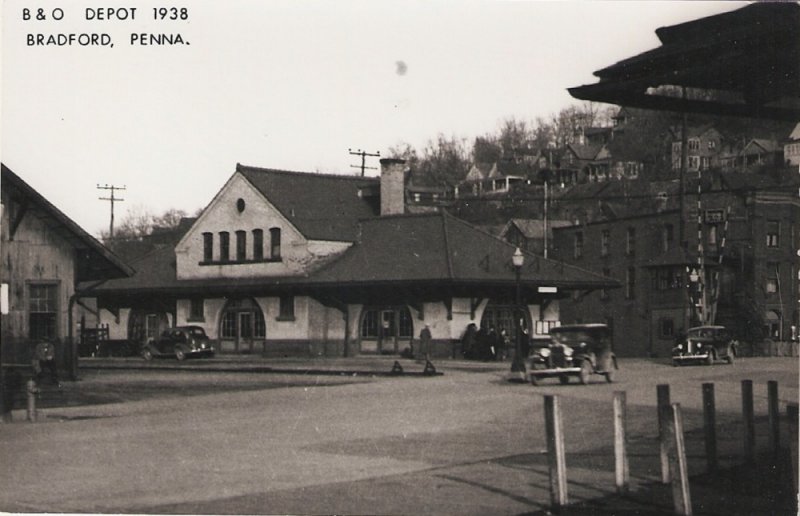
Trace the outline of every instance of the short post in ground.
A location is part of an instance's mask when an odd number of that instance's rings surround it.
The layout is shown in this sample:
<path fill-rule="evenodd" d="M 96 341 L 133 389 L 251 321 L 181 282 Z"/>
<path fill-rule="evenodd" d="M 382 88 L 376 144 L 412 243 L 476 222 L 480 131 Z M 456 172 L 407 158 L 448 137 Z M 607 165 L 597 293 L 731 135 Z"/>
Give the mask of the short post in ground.
<path fill-rule="evenodd" d="M 779 457 L 780 437 L 780 418 L 778 392 L 778 381 L 768 381 L 768 416 L 769 438 L 769 449 L 773 459 Z"/>
<path fill-rule="evenodd" d="M 672 488 L 674 509 L 675 514 L 683 516 L 692 516 L 692 508 L 684 437 L 682 415 L 680 408 L 680 404 L 675 403 L 671 405 L 671 417 L 668 422 L 669 432 L 673 440 L 673 444 L 670 450 L 670 472 Z"/>
<path fill-rule="evenodd" d="M 669 458 L 670 439 L 667 433 L 667 422 L 670 417 L 670 388 L 668 384 L 658 384 L 657 390 L 658 429 L 660 450 L 661 474 L 661 479 L 662 483 L 666 484 L 670 482 Z"/>
<path fill-rule="evenodd" d="M 567 481 L 563 428 L 559 400 L 558 396 L 550 395 L 545 395 L 544 400 L 548 458 L 550 482 L 551 507 L 556 511 L 568 504 Z"/>
<path fill-rule="evenodd" d="M 616 489 L 618 493 L 623 494 L 629 490 L 630 477 L 629 470 L 629 464 L 627 452 L 626 423 L 626 391 L 615 391 L 613 403 L 614 421 L 614 439 L 615 461 L 615 477 Z"/>
<path fill-rule="evenodd" d="M 37 422 L 36 396 L 39 391 L 39 389 L 34 379 L 30 378 L 26 383 L 27 418 L 27 421 L 32 422 Z"/>
<path fill-rule="evenodd" d="M 755 462 L 755 426 L 753 396 L 753 387 L 752 380 L 741 380 L 742 407 L 743 425 L 743 448 L 744 458 L 746 463 L 751 463 Z"/>
<path fill-rule="evenodd" d="M 798 420 L 800 416 L 798 408 L 798 403 L 789 403 L 787 406 L 787 416 L 789 429 L 789 433 L 788 437 L 789 441 L 789 445 L 792 467 L 792 485 L 797 486 L 799 481 L 798 476 Z"/>
<path fill-rule="evenodd" d="M 704 436 L 707 467 L 709 472 L 717 471 L 718 465 L 716 427 L 714 383 L 703 383 L 702 386 L 704 423 Z"/>

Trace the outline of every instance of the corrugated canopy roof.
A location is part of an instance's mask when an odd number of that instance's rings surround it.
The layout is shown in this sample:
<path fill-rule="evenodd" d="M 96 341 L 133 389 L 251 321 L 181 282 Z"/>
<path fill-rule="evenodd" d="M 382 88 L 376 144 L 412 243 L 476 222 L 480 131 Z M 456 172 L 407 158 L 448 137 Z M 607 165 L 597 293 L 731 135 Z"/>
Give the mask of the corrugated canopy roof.
<path fill-rule="evenodd" d="M 655 30 L 663 45 L 594 72 L 601 82 L 567 89 L 574 98 L 650 109 L 753 117 L 793 121 L 800 120 L 800 6 L 794 3 L 756 3 L 734 11 Z M 683 86 L 688 89 L 687 99 L 681 98 L 680 90 Z"/>

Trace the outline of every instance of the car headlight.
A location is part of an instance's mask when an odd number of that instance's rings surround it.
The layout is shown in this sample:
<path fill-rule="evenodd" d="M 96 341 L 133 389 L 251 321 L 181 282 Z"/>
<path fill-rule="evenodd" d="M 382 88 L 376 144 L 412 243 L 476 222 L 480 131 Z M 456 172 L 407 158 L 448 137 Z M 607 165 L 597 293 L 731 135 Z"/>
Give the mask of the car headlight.
<path fill-rule="evenodd" d="M 571 347 L 567 346 L 564 346 L 564 354 L 566 357 L 570 357 L 573 355 L 574 351 Z"/>
<path fill-rule="evenodd" d="M 551 352 L 549 348 L 543 348 L 539 351 L 539 355 L 543 358 L 546 358 L 550 356 L 551 354 Z"/>
<path fill-rule="evenodd" d="M 683 349 L 683 344 L 678 344 L 677 347 L 678 350 L 682 351 Z"/>

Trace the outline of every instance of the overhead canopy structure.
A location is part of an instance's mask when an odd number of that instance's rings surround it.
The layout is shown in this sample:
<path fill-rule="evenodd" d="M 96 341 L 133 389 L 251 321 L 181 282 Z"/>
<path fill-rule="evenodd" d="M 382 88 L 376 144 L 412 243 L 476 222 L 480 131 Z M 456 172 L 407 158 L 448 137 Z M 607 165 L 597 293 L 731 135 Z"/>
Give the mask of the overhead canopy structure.
<path fill-rule="evenodd" d="M 567 89 L 572 96 L 579 99 L 649 109 L 750 117 L 790 121 L 800 120 L 800 5 L 793 3 L 756 3 L 741 9 L 655 30 L 662 46 L 593 72 L 601 80 L 597 83 Z"/>

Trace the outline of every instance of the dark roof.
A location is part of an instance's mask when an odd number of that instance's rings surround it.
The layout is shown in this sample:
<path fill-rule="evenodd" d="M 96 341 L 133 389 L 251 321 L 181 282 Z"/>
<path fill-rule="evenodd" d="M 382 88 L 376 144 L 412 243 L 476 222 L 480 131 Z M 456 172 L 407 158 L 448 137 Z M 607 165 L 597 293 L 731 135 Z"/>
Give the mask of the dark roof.
<path fill-rule="evenodd" d="M 0 167 L 1 173 L 2 189 L 23 205 L 28 205 L 25 216 L 35 216 L 50 230 L 58 234 L 63 238 L 79 253 L 76 258 L 77 266 L 76 281 L 91 281 L 130 276 L 134 271 L 107 248 L 68 217 L 6 166 L 2 163 Z"/>
<path fill-rule="evenodd" d="M 567 147 L 575 154 L 578 159 L 587 161 L 591 161 L 596 157 L 602 146 L 598 145 L 589 145 L 573 144 L 569 144 Z"/>
<path fill-rule="evenodd" d="M 349 176 L 286 171 L 253 167 L 237 164 L 237 170 L 273 204 L 306 238 L 314 240 L 352 241 L 356 234 L 356 222 L 360 219 L 378 215 L 378 206 L 366 198 L 374 199 L 372 195 L 363 196 L 358 194 L 379 184 L 379 179 L 356 176 Z"/>
<path fill-rule="evenodd" d="M 361 238 L 341 255 L 321 265 L 304 275 L 293 276 L 178 280 L 176 276 L 174 248 L 157 249 L 133 264 L 139 272 L 133 277 L 108 282 L 97 289 L 98 293 L 126 294 L 163 292 L 178 295 L 182 292 L 202 290 L 206 292 L 266 287 L 281 288 L 325 287 L 343 289 L 347 287 L 400 284 L 416 284 L 487 285 L 512 286 L 515 281 L 515 273 L 509 261 L 516 247 L 446 213 L 389 216 L 361 220 Z M 574 266 L 528 254 L 521 275 L 522 283 L 530 287 L 541 285 L 569 288 L 590 288 L 618 287 L 617 281 Z"/>
<path fill-rule="evenodd" d="M 425 215 L 384 217 L 363 221 L 362 238 L 339 259 L 320 271 L 316 276 L 318 281 L 345 282 L 406 282 L 410 281 L 459 283 L 464 284 L 485 283 L 512 284 L 515 280 L 515 273 L 510 261 L 515 250 L 514 246 L 446 213 L 424 214 Z M 559 262 L 528 254 L 520 278 L 527 285 L 542 285 L 578 288 L 596 288 L 617 286 L 616 282 L 595 273 Z"/>
<path fill-rule="evenodd" d="M 663 45 L 594 72 L 600 83 L 569 88 L 570 94 L 575 98 L 650 109 L 743 116 L 793 121 L 800 119 L 800 39 L 800 5 L 790 2 L 758 2 L 737 10 L 655 30 Z M 717 91 L 713 97 L 691 95 L 685 100 L 676 95 L 676 86 Z M 670 86 L 670 91 L 653 89 Z"/>
<path fill-rule="evenodd" d="M 544 219 L 532 219 L 512 218 L 504 227 L 500 235 L 502 239 L 513 224 L 526 239 L 542 239 L 544 236 Z M 564 227 L 573 225 L 572 221 L 564 220 L 549 220 L 547 223 L 550 234 L 554 228 Z"/>

